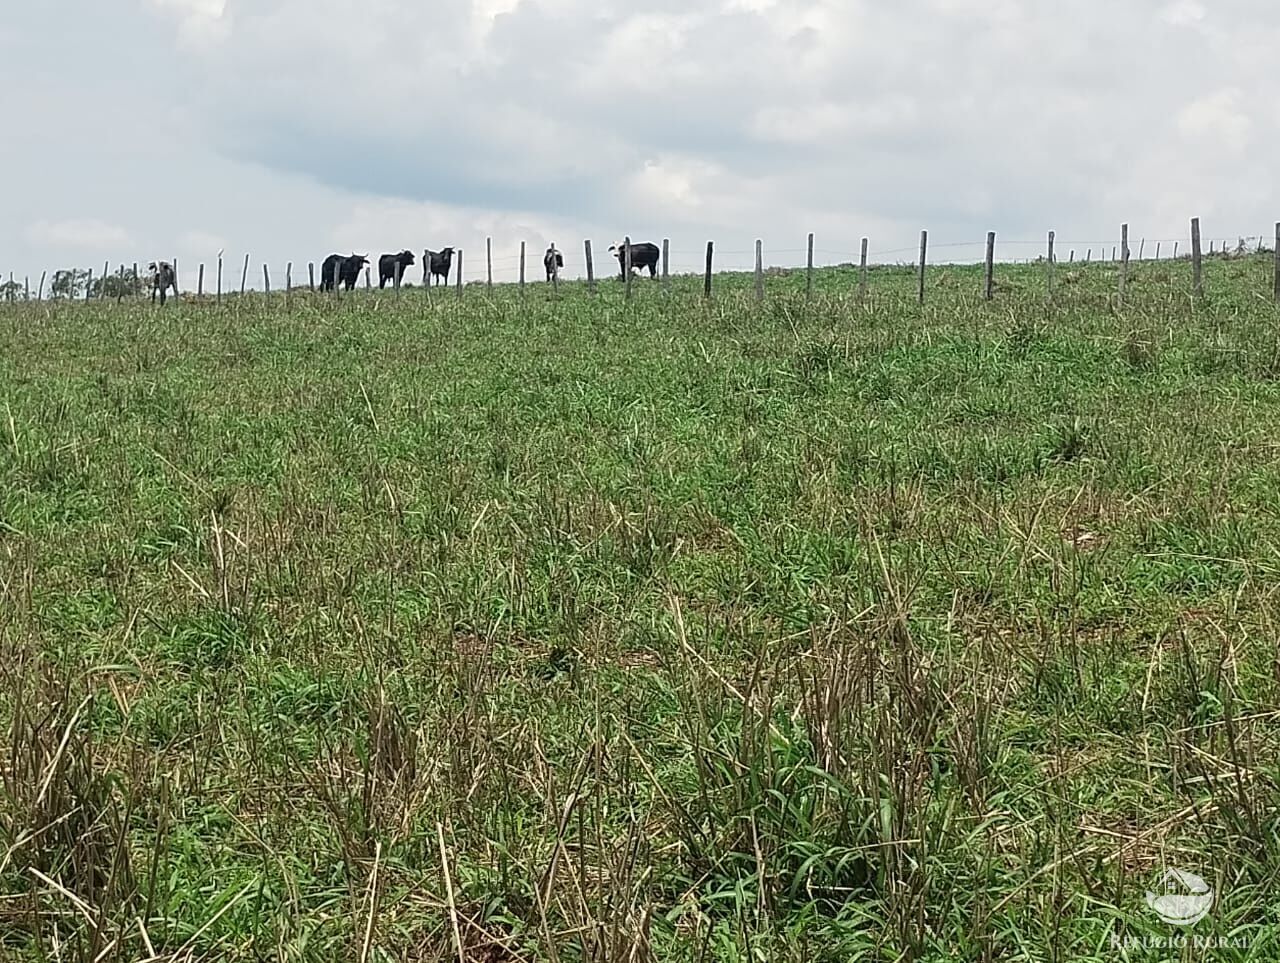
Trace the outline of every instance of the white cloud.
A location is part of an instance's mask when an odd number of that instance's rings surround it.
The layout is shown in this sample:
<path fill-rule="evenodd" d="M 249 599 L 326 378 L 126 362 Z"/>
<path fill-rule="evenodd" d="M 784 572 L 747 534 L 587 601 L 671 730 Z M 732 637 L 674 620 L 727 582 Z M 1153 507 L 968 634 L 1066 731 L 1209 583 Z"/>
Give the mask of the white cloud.
<path fill-rule="evenodd" d="M 29 226 L 27 236 L 31 242 L 40 245 L 59 246 L 78 251 L 113 251 L 129 246 L 132 242 L 128 231 L 122 227 L 92 218 L 78 218 L 57 221 L 39 220 Z"/>
<path fill-rule="evenodd" d="M 1243 94 L 1238 88 L 1227 88 L 1198 98 L 1190 102 L 1179 112 L 1177 121 L 1179 130 L 1188 141 L 1216 151 L 1225 150 L 1235 154 L 1242 152 L 1250 145 L 1253 122 L 1242 106 Z"/>
<path fill-rule="evenodd" d="M 817 147 L 834 137 L 864 136 L 874 134 L 908 133 L 916 129 L 920 115 L 916 101 L 912 98 L 900 95 L 891 95 L 882 100 L 857 103 L 823 101 L 786 106 L 770 106 L 762 108 L 753 118 L 750 129 L 755 136 L 762 140 Z"/>
<path fill-rule="evenodd" d="M 176 20 L 179 26 L 179 40 L 186 46 L 196 46 L 200 44 L 223 39 L 229 35 L 232 27 L 226 0 L 148 0 L 152 5 Z"/>
<path fill-rule="evenodd" d="M 1193 26 L 1203 21 L 1206 15 L 1206 11 L 1203 5 L 1195 0 L 1179 0 L 1169 4 L 1160 12 L 1161 19 L 1168 23 L 1178 26 Z"/>

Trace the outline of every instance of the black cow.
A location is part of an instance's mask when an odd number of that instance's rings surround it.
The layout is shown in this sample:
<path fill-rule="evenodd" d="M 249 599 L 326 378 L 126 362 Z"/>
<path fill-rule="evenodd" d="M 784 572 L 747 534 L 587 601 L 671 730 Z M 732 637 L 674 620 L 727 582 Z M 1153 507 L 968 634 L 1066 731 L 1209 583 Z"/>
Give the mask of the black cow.
<path fill-rule="evenodd" d="M 434 283 L 438 276 L 447 286 L 451 268 L 452 256 L 455 250 L 451 247 L 447 247 L 437 252 L 425 250 L 423 258 L 423 283 Z"/>
<path fill-rule="evenodd" d="M 657 245 L 647 242 L 632 242 L 630 246 L 631 252 L 631 263 L 633 270 L 641 270 L 647 267 L 652 278 L 657 276 L 657 267 L 661 249 Z M 619 262 L 620 270 L 620 275 L 625 281 L 626 267 L 625 243 L 609 247 L 610 252 L 614 253 Z"/>
<path fill-rule="evenodd" d="M 544 266 L 546 273 L 546 279 L 549 283 L 555 274 L 556 270 L 564 267 L 564 262 L 562 253 L 555 249 L 554 244 L 548 247 L 544 257 Z"/>
<path fill-rule="evenodd" d="M 334 254 L 326 258 L 322 264 L 321 281 L 321 291 L 333 290 L 335 283 L 341 284 L 349 291 L 355 287 L 362 269 L 369 261 L 367 256 L 352 255 L 346 256 Z"/>
<path fill-rule="evenodd" d="M 172 288 L 175 297 L 179 295 L 176 276 L 173 266 L 167 262 L 152 262 L 148 265 L 149 281 L 151 289 L 151 300 L 153 304 L 159 292 L 161 306 L 165 304 L 168 290 Z"/>
<path fill-rule="evenodd" d="M 339 254 L 331 254 L 322 261 L 321 272 L 321 291 L 332 291 L 337 281 L 342 264 L 347 257 Z"/>
<path fill-rule="evenodd" d="M 383 289 L 388 282 L 395 283 L 405 276 L 405 269 L 412 266 L 416 263 L 414 254 L 409 249 L 397 254 L 385 254 L 379 258 L 379 288 Z"/>

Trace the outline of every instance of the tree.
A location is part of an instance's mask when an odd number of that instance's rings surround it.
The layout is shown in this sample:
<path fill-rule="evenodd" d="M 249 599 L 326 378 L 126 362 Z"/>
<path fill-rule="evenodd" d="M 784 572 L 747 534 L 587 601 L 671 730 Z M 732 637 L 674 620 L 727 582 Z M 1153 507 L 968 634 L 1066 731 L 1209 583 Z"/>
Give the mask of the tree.
<path fill-rule="evenodd" d="M 77 298 L 83 295 L 89 276 L 89 271 L 73 268 L 56 271 L 52 278 L 50 286 L 50 297 L 55 298 Z"/>
<path fill-rule="evenodd" d="M 135 277 L 131 269 L 101 277 L 95 278 L 90 289 L 90 296 L 94 298 L 106 297 L 111 298 L 131 297 L 141 295 L 144 290 L 143 278 Z"/>
<path fill-rule="evenodd" d="M 7 302 L 13 302 L 22 299 L 24 292 L 23 285 L 15 280 L 10 280 L 0 285 L 0 300 Z"/>

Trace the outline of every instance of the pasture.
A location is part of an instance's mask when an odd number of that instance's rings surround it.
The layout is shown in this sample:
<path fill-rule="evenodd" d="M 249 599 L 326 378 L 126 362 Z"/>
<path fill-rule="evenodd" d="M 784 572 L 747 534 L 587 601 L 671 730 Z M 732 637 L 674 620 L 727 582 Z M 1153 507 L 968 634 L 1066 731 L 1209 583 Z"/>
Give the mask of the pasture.
<path fill-rule="evenodd" d="M 0 304 L 0 958 L 17 961 L 818 961 L 1280 959 L 1280 599 L 1280 327 L 1267 256 L 1205 260 L 1205 301 L 1193 304 L 1187 262 L 1132 263 L 1124 305 L 1115 304 L 1116 265 L 1059 265 L 1051 304 L 1041 266 L 999 267 L 995 300 L 981 300 L 982 267 L 931 268 L 922 308 L 911 269 L 875 268 L 865 305 L 853 270 L 823 269 L 808 303 L 802 273 L 769 276 L 765 303 L 752 301 L 750 275 L 717 277 L 717 298 L 704 304 L 699 277 L 637 282 L 630 305 L 613 278 L 592 299 L 580 284 L 442 294 L 371 292 L 197 302 Z M 1200 874 L 1215 888 L 1213 910 L 1192 929 L 1165 924 L 1144 901 L 1168 867 Z M 1194 935 L 1215 948 L 1168 951 L 1140 943 Z"/>

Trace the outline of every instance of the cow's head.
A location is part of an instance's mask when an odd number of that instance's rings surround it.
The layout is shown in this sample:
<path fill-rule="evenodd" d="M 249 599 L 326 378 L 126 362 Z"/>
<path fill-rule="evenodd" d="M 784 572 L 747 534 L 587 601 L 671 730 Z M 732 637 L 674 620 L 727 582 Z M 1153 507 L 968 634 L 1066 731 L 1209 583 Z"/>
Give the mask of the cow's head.
<path fill-rule="evenodd" d="M 411 266 L 416 263 L 414 254 L 408 250 L 403 250 L 397 259 L 405 266 Z"/>

